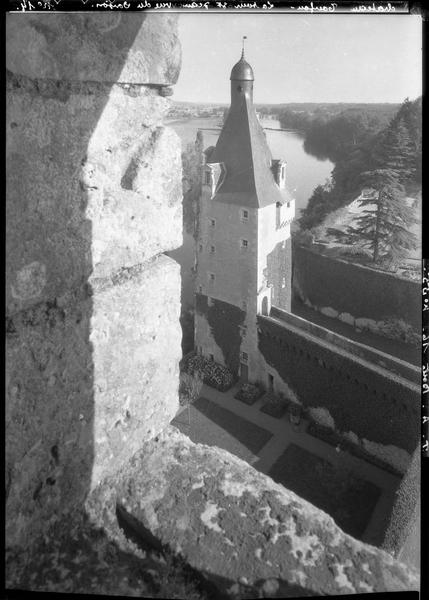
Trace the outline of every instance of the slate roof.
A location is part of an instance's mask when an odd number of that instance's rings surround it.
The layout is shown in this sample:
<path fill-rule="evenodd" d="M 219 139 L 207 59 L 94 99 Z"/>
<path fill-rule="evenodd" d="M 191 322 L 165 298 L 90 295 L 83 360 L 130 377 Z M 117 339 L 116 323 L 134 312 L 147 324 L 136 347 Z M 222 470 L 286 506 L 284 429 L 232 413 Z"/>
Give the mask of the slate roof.
<path fill-rule="evenodd" d="M 213 199 L 250 208 L 260 208 L 277 202 L 284 203 L 286 194 L 276 185 L 271 168 L 271 162 L 272 158 L 263 129 L 258 120 L 250 94 L 245 93 L 235 99 L 231 106 L 226 120 L 221 132 L 216 146 L 208 158 L 208 163 L 215 163 L 224 162 L 226 169 L 226 177 Z M 239 61 L 233 70 L 239 65 L 243 61 Z"/>

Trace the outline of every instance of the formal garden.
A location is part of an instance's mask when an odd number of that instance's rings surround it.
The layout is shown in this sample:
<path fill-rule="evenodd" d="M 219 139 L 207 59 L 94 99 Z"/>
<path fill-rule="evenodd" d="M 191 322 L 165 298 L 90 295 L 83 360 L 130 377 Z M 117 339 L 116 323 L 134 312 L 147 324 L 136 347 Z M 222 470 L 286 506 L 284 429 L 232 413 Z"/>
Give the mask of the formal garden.
<path fill-rule="evenodd" d="M 269 472 L 274 481 L 283 485 L 319 508 L 331 515 L 339 526 L 347 533 L 357 538 L 361 537 L 368 523 L 381 492 L 374 484 L 359 478 L 340 465 L 335 465 L 292 443 L 277 460 Z"/>

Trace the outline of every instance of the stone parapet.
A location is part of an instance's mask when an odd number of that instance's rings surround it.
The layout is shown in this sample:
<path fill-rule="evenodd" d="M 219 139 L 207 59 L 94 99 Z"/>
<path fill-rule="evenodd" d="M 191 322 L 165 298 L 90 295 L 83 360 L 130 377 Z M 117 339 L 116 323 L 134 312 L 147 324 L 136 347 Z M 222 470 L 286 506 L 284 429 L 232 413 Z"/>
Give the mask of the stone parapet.
<path fill-rule="evenodd" d="M 243 461 L 218 448 L 195 444 L 171 426 L 155 440 L 147 443 L 133 458 L 120 480 L 107 480 L 89 500 L 88 511 L 95 524 L 109 530 L 116 519 L 116 508 L 146 543 L 159 548 L 167 547 L 200 573 L 225 596 L 238 598 L 306 596 L 411 590 L 418 590 L 419 581 L 416 571 L 393 559 L 388 553 L 358 541 L 343 532 L 328 515 L 253 468 Z M 99 508 L 101 504 L 105 509 L 103 515 Z"/>
<path fill-rule="evenodd" d="M 173 417 L 178 407 L 178 364 L 181 356 L 180 303 L 180 276 L 178 264 L 161 254 L 182 245 L 182 232 L 180 139 L 162 124 L 168 108 L 167 87 L 176 81 L 180 65 L 180 50 L 177 35 L 177 15 L 88 13 L 8 14 L 7 27 L 7 377 L 6 431 L 7 545 L 31 548 L 34 539 L 68 508 L 82 506 L 86 496 L 101 478 L 120 468 L 144 442 L 157 434 Z"/>
<path fill-rule="evenodd" d="M 149 263 L 116 274 L 114 278 L 98 280 L 92 288 L 67 296 L 50 305 L 43 303 L 8 320 L 7 357 L 6 447 L 7 489 L 7 537 L 9 543 L 27 544 L 30 535 L 52 517 L 71 504 L 83 502 L 86 494 L 106 475 L 115 472 L 144 442 L 158 433 L 176 414 L 178 406 L 178 362 L 181 356 L 180 307 L 180 280 L 179 265 L 163 255 Z"/>
<path fill-rule="evenodd" d="M 52 13 L 33 14 L 8 14 L 6 67 L 15 73 L 35 78 L 50 78 L 61 80 L 116 82 L 158 85 L 170 85 L 176 83 L 181 66 L 181 51 L 177 33 L 177 15 L 146 13 L 122 14 L 117 12 L 77 13 Z"/>
<path fill-rule="evenodd" d="M 181 246 L 181 181 L 180 142 L 174 131 L 162 127 L 162 119 L 167 109 L 167 101 L 148 88 L 139 88 L 137 94 L 131 95 L 123 86 L 115 85 L 109 91 L 104 85 L 68 91 L 67 99 L 61 99 L 62 88 L 52 82 L 43 82 L 45 87 L 37 85 L 37 81 L 10 75 L 8 88 L 7 181 L 7 256 L 7 313 L 11 314 L 43 301 L 51 300 L 92 277 L 106 276 L 118 269 L 143 262 L 155 255 Z"/>

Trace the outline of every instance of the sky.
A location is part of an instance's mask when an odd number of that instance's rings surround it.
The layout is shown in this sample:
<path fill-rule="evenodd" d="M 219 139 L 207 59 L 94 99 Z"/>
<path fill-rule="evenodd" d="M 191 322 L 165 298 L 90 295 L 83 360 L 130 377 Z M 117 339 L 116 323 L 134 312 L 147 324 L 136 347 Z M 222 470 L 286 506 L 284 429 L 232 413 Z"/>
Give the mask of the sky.
<path fill-rule="evenodd" d="M 253 68 L 255 77 L 254 102 L 259 103 L 317 102 L 402 102 L 407 96 L 412 100 L 422 94 L 422 50 L 421 17 L 417 15 L 365 15 L 347 14 L 325 15 L 265 14 L 239 14 L 230 12 L 221 14 L 181 13 L 179 17 L 179 34 L 182 46 L 182 69 L 174 94 L 174 100 L 214 103 L 230 103 L 230 70 L 240 57 L 242 36 L 246 34 L 246 58 Z"/>

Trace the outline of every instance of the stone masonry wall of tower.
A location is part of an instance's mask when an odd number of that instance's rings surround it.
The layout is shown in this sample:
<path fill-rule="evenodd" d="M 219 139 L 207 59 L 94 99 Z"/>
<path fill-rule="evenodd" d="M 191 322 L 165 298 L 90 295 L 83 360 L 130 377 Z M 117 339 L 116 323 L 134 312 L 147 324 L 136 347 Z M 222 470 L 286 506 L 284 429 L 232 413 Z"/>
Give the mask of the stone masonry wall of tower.
<path fill-rule="evenodd" d="M 290 222 L 294 215 L 294 203 L 285 190 L 280 188 L 271 169 L 272 159 L 262 128 L 258 121 L 253 104 L 253 71 L 243 56 L 231 71 L 231 105 L 216 147 L 208 157 L 204 168 L 199 227 L 200 236 L 197 245 L 197 268 L 196 293 L 236 305 L 247 313 L 239 355 L 245 354 L 250 380 L 259 379 L 260 373 L 256 334 L 256 314 L 269 309 L 273 297 L 282 302 L 282 308 L 290 309 L 291 282 L 290 255 Z M 196 311 L 195 344 L 198 350 L 220 362 L 225 363 L 224 353 L 216 343 L 212 328 L 208 327 L 205 317 Z M 216 182 L 211 179 L 216 165 L 221 165 L 222 175 Z"/>

